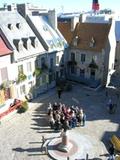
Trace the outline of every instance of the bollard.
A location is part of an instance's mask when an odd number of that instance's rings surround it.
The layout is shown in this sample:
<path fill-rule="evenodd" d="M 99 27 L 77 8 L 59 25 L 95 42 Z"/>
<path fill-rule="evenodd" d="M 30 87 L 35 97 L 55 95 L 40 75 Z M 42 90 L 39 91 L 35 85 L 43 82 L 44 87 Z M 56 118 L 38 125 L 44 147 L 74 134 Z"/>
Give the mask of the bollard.
<path fill-rule="evenodd" d="M 43 135 L 42 137 L 42 143 L 44 144 L 45 143 L 45 139 Z"/>
<path fill-rule="evenodd" d="M 68 158 L 67 156 L 67 160 L 70 160 L 69 156 Z"/>
<path fill-rule="evenodd" d="M 88 156 L 89 156 L 87 152 L 86 156 L 86 160 L 88 160 Z"/>

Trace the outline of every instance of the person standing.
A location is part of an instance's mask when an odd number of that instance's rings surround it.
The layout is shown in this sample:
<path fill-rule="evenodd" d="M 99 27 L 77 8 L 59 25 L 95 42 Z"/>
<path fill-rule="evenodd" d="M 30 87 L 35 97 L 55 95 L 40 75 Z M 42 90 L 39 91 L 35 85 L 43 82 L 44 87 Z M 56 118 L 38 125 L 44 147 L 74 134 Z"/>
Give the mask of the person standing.
<path fill-rule="evenodd" d="M 59 87 L 57 91 L 58 93 L 58 97 L 60 100 L 61 97 L 62 89 Z"/>
<path fill-rule="evenodd" d="M 79 120 L 80 126 L 85 126 L 86 119 L 86 115 L 82 108 L 81 108 L 79 112 Z"/>
<path fill-rule="evenodd" d="M 85 126 L 86 119 L 86 115 L 84 111 L 83 112 L 83 126 Z"/>
<path fill-rule="evenodd" d="M 111 144 L 109 148 L 109 155 L 110 153 L 108 160 L 115 160 L 115 150 L 113 144 Z"/>
<path fill-rule="evenodd" d="M 108 104 L 108 109 L 110 114 L 112 114 L 114 109 L 114 104 L 113 104 L 111 99 L 109 99 Z"/>

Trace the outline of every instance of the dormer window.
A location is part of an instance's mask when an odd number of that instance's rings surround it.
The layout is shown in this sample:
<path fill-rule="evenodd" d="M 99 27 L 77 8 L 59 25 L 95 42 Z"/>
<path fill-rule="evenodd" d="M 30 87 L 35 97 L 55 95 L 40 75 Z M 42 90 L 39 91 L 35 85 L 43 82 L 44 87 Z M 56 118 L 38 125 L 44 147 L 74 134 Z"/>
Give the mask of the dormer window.
<path fill-rule="evenodd" d="M 51 49 L 53 49 L 54 45 L 53 41 L 51 41 L 50 44 Z"/>
<path fill-rule="evenodd" d="M 39 47 L 38 46 L 38 39 L 35 38 L 35 43 L 34 41 L 35 45 L 35 48 Z"/>
<path fill-rule="evenodd" d="M 23 43 L 20 39 L 18 46 L 18 51 L 22 51 L 23 49 Z"/>
<path fill-rule="evenodd" d="M 76 46 L 78 45 L 78 41 L 79 37 L 77 36 L 75 36 L 73 41 L 73 45 Z"/>
<path fill-rule="evenodd" d="M 62 41 L 59 39 L 57 39 L 56 43 L 57 47 L 62 47 Z"/>
<path fill-rule="evenodd" d="M 95 40 L 93 36 L 90 41 L 89 45 L 91 48 L 95 46 Z"/>
<path fill-rule="evenodd" d="M 91 58 L 96 62 L 97 62 L 97 55 L 95 55 Z"/>
<path fill-rule="evenodd" d="M 13 24 L 8 24 L 8 27 L 11 31 L 13 28 Z"/>
<path fill-rule="evenodd" d="M 24 48 L 25 47 L 28 51 L 31 47 L 31 40 L 28 38 L 22 38 Z"/>
<path fill-rule="evenodd" d="M 44 31 L 48 31 L 48 29 L 46 25 L 44 25 L 43 28 Z"/>
<path fill-rule="evenodd" d="M 38 39 L 35 37 L 30 37 L 31 43 L 34 48 L 37 48 L 38 46 Z"/>
<path fill-rule="evenodd" d="M 27 48 L 28 50 L 31 49 L 31 40 L 29 38 L 27 41 Z"/>
<path fill-rule="evenodd" d="M 19 23 L 17 23 L 16 26 L 19 30 L 21 28 L 21 24 Z"/>
<path fill-rule="evenodd" d="M 23 50 L 23 44 L 21 40 L 19 39 L 14 39 L 13 42 L 17 50 L 18 52 L 19 50 L 19 52 Z"/>
<path fill-rule="evenodd" d="M 27 48 L 27 38 L 22 38 L 24 48 L 28 49 Z"/>

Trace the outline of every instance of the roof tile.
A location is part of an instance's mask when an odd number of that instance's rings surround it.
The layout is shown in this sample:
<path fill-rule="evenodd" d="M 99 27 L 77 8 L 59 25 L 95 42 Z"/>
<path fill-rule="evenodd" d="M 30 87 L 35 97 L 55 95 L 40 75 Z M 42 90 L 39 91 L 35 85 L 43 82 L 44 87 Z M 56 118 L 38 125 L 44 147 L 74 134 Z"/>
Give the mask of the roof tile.
<path fill-rule="evenodd" d="M 61 32 L 71 47 L 77 48 L 77 49 L 93 51 L 97 52 L 101 51 L 105 47 L 108 37 L 108 36 L 110 29 L 111 24 L 89 23 L 77 23 L 75 28 L 74 31 L 71 31 L 71 23 L 69 22 L 65 23 L 61 22 L 58 22 L 58 27 Z M 90 44 L 92 40 L 92 43 L 94 39 L 94 44 L 92 47 Z M 76 46 L 75 44 L 75 39 L 77 42 Z"/>
<path fill-rule="evenodd" d="M 4 56 L 5 55 L 13 53 L 12 52 L 7 46 L 2 38 L 0 36 L 0 56 Z"/>

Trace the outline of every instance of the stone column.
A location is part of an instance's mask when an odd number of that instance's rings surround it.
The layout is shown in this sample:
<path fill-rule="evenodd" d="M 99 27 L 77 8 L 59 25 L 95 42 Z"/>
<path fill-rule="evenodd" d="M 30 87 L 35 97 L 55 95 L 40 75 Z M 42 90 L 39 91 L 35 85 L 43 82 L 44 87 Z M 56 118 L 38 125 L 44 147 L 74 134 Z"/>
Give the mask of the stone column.
<path fill-rule="evenodd" d="M 62 142 L 63 145 L 68 145 L 69 141 L 68 136 L 68 131 L 64 132 L 63 131 Z"/>
<path fill-rule="evenodd" d="M 58 151 L 59 150 L 63 152 L 69 152 L 69 151 L 71 148 L 71 143 L 69 141 L 69 136 L 68 135 L 69 131 L 64 131 L 62 134 L 62 140 L 58 147 Z"/>

